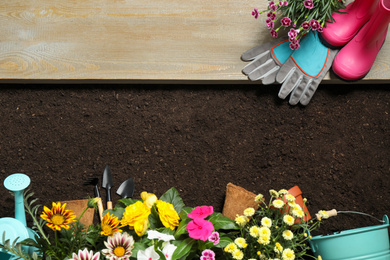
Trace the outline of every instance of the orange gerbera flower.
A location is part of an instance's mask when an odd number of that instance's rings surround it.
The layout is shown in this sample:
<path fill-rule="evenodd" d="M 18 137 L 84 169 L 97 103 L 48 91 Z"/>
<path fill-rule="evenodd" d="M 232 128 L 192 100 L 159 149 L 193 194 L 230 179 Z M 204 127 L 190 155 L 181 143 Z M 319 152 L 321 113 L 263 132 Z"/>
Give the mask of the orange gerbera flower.
<path fill-rule="evenodd" d="M 120 222 L 116 216 L 112 215 L 111 216 L 109 212 L 107 212 L 105 216 L 103 218 L 101 222 L 101 226 L 102 232 L 101 230 L 101 235 L 110 236 L 117 232 L 121 232 L 123 231 L 119 229 L 119 226 Z"/>
<path fill-rule="evenodd" d="M 75 213 L 71 210 L 65 210 L 66 203 L 65 203 L 61 206 L 60 202 L 57 203 L 53 202 L 52 205 L 52 209 L 50 209 L 45 206 L 44 205 L 43 213 L 39 216 L 43 219 L 48 223 L 46 225 L 54 231 L 61 230 L 61 228 L 68 229 L 70 228 L 69 224 L 73 222 L 76 217 Z"/>

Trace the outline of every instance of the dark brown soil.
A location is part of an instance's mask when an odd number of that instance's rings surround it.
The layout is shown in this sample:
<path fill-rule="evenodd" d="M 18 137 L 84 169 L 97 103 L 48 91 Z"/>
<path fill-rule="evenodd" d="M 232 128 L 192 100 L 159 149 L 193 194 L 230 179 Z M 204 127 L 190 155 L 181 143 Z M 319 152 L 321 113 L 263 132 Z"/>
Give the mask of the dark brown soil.
<path fill-rule="evenodd" d="M 222 211 L 227 182 L 231 182 L 254 192 L 267 194 L 269 189 L 290 188 L 297 184 L 308 199 L 311 215 L 322 209 L 354 210 L 370 214 L 378 218 L 390 213 L 390 127 L 389 114 L 390 88 L 386 85 L 347 85 L 321 85 L 311 103 L 306 107 L 288 105 L 287 101 L 277 99 L 278 86 L 249 85 L 239 86 L 129 86 L 119 85 L 76 86 L 2 85 L 0 91 L 0 135 L 1 183 L 10 174 L 20 172 L 30 176 L 32 183 L 30 187 L 41 204 L 50 206 L 52 201 L 79 199 L 94 195 L 92 187 L 81 185 L 88 177 L 95 176 L 101 178 L 105 165 L 109 165 L 113 172 L 114 192 L 125 179 L 133 176 L 136 186 L 135 197 L 139 198 L 140 192 L 147 191 L 160 195 L 173 186 L 178 189 L 187 206 L 212 205 L 216 211 Z M 340 215 L 326 222 L 324 232 L 378 224 L 375 220 L 359 215 Z M 0 185 L 0 217 L 14 216 L 14 198 Z M 99 190 L 105 197 L 105 189 Z M 114 202 L 120 197 L 115 194 Z"/>

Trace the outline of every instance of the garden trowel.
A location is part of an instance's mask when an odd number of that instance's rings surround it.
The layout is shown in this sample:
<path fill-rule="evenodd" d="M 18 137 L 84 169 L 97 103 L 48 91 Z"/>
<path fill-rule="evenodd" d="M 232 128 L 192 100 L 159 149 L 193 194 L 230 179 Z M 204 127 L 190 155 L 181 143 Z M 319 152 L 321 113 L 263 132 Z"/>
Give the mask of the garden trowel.
<path fill-rule="evenodd" d="M 111 171 L 108 165 L 106 165 L 103 175 L 102 182 L 102 187 L 106 189 L 107 197 L 107 202 L 106 200 L 107 205 L 107 209 L 112 209 L 112 205 L 111 190 L 112 186 L 113 188 L 113 183 L 112 178 Z"/>
<path fill-rule="evenodd" d="M 130 198 L 133 196 L 134 192 L 134 182 L 132 178 L 129 178 L 126 180 L 121 184 L 116 192 L 119 195 L 123 198 Z"/>

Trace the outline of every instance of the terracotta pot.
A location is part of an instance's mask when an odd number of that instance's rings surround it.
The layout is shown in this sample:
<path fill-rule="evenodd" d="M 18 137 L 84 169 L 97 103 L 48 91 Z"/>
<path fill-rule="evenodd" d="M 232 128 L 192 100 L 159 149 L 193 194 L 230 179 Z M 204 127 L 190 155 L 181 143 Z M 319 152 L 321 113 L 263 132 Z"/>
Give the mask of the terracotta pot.
<path fill-rule="evenodd" d="M 65 209 L 69 210 L 73 210 L 76 215 L 76 219 L 80 216 L 87 206 L 88 202 L 88 199 L 81 199 L 83 200 L 78 200 L 62 201 L 61 204 L 65 203 L 67 204 L 65 208 Z M 80 222 L 86 226 L 89 226 L 93 224 L 93 223 L 95 212 L 93 208 L 88 208 L 80 220 Z"/>
<path fill-rule="evenodd" d="M 304 221 L 307 221 L 311 219 L 310 213 L 309 212 L 306 206 L 303 201 L 302 192 L 298 186 L 295 186 L 288 190 L 289 191 L 287 192 L 295 197 L 295 203 L 301 206 L 305 214 L 304 218 L 303 216 Z M 296 219 L 295 223 L 300 223 L 300 219 Z M 287 202 L 287 199 L 284 199 L 284 202 Z M 287 212 L 289 209 L 289 207 L 287 207 Z"/>

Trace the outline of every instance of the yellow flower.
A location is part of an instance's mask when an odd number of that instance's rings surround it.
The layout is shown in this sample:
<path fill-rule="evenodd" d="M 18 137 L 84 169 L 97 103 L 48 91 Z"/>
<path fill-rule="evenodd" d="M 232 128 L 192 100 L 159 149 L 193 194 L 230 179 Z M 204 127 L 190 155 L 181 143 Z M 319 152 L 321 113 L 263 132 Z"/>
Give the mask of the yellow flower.
<path fill-rule="evenodd" d="M 235 259 L 239 260 L 243 259 L 244 255 L 242 251 L 238 249 L 236 249 L 236 250 L 232 252 L 232 256 L 234 260 Z"/>
<path fill-rule="evenodd" d="M 270 242 L 270 236 L 266 235 L 262 234 L 264 235 L 260 235 L 259 239 L 257 241 L 258 243 L 264 245 L 268 245 Z"/>
<path fill-rule="evenodd" d="M 280 253 L 282 253 L 283 249 L 282 245 L 278 242 L 275 244 L 274 251 L 279 254 Z"/>
<path fill-rule="evenodd" d="M 250 234 L 252 237 L 257 238 L 260 234 L 260 230 L 258 226 L 252 226 L 249 230 Z"/>
<path fill-rule="evenodd" d="M 289 240 L 293 239 L 294 235 L 292 231 L 288 230 L 284 230 L 286 231 L 283 231 L 282 235 L 285 240 Z"/>
<path fill-rule="evenodd" d="M 262 194 L 258 194 L 255 198 L 255 201 L 258 202 L 262 200 L 263 199 L 263 195 Z"/>
<path fill-rule="evenodd" d="M 234 243 L 229 243 L 224 249 L 225 252 L 231 253 L 237 249 L 237 245 Z"/>
<path fill-rule="evenodd" d="M 130 229 L 134 229 L 136 232 L 138 236 L 143 236 L 145 233 L 147 228 L 148 222 L 148 218 L 151 212 L 150 208 L 145 204 L 140 201 L 137 201 L 137 202 L 126 207 L 122 218 L 121 223 L 124 226 L 128 225 Z"/>
<path fill-rule="evenodd" d="M 158 200 L 155 194 L 146 192 L 147 191 L 145 191 L 141 193 L 141 198 L 144 202 L 149 208 L 153 208 L 152 207 L 157 201 Z"/>
<path fill-rule="evenodd" d="M 160 200 L 158 200 L 156 204 L 160 219 L 165 227 L 167 227 L 174 231 L 175 227 L 179 226 L 179 222 L 180 218 L 178 214 L 175 210 L 173 205 L 167 202 Z"/>
<path fill-rule="evenodd" d="M 248 220 L 249 219 L 245 216 L 241 215 L 242 216 L 238 216 L 235 218 L 235 222 L 240 226 L 243 227 L 247 224 Z"/>
<path fill-rule="evenodd" d="M 65 210 L 66 203 L 65 203 L 61 206 L 60 202 L 57 203 L 53 202 L 52 205 L 52 209 L 48 209 L 45 205 L 43 209 L 44 210 L 40 216 L 43 219 L 48 223 L 46 225 L 54 231 L 61 230 L 61 228 L 68 229 L 70 228 L 69 224 L 73 222 L 76 217 L 76 216 L 72 210 Z"/>
<path fill-rule="evenodd" d="M 294 251 L 288 248 L 286 249 L 284 249 L 282 255 L 282 259 L 285 260 L 293 260 L 295 259 L 295 255 Z"/>
<path fill-rule="evenodd" d="M 322 260 L 322 258 L 319 254 L 318 259 L 318 260 Z"/>
<path fill-rule="evenodd" d="M 110 236 L 117 232 L 121 232 L 123 231 L 119 229 L 120 220 L 119 222 L 118 217 L 109 214 L 111 213 L 107 212 L 103 218 L 101 222 L 101 226 L 102 232 L 101 230 L 101 235 Z"/>
<path fill-rule="evenodd" d="M 279 197 L 279 194 L 276 190 L 272 189 L 270 190 L 269 191 L 270 195 L 274 197 Z"/>
<path fill-rule="evenodd" d="M 295 198 L 296 199 L 293 195 L 289 194 L 288 194 L 284 196 L 286 197 L 285 198 L 290 202 L 295 202 Z"/>
<path fill-rule="evenodd" d="M 272 226 L 272 221 L 271 219 L 267 217 L 263 217 L 261 221 L 262 226 L 269 228 Z"/>
<path fill-rule="evenodd" d="M 245 239 L 241 237 L 239 237 L 235 239 L 234 242 L 239 248 L 246 248 L 247 246 L 247 244 Z"/>
<path fill-rule="evenodd" d="M 304 214 L 303 210 L 296 208 L 292 210 L 293 217 L 294 216 L 298 218 L 300 218 L 304 217 Z"/>
<path fill-rule="evenodd" d="M 275 208 L 280 209 L 286 204 L 280 199 L 277 199 L 272 202 L 272 203 Z"/>
<path fill-rule="evenodd" d="M 244 214 L 245 216 L 250 217 L 254 215 L 255 213 L 255 209 L 251 207 L 248 208 L 244 210 Z"/>
<path fill-rule="evenodd" d="M 285 189 L 281 189 L 278 193 L 281 195 L 287 194 L 289 192 Z"/>
<path fill-rule="evenodd" d="M 97 197 L 93 198 L 89 198 L 88 201 L 87 205 L 88 207 L 89 208 L 97 208 L 97 203 L 98 205 L 99 200 L 101 200 L 101 198 Z"/>
<path fill-rule="evenodd" d="M 271 230 L 269 228 L 265 227 L 261 227 L 259 230 L 260 236 L 264 235 L 269 236 L 271 236 Z"/>
<path fill-rule="evenodd" d="M 324 210 L 320 210 L 318 213 L 319 216 L 320 214 L 320 218 L 323 219 L 328 219 L 329 217 L 328 213 Z"/>
<path fill-rule="evenodd" d="M 292 226 L 294 224 L 295 220 L 291 215 L 287 214 L 285 215 L 284 215 L 283 219 L 284 223 L 285 223 L 290 226 Z"/>

